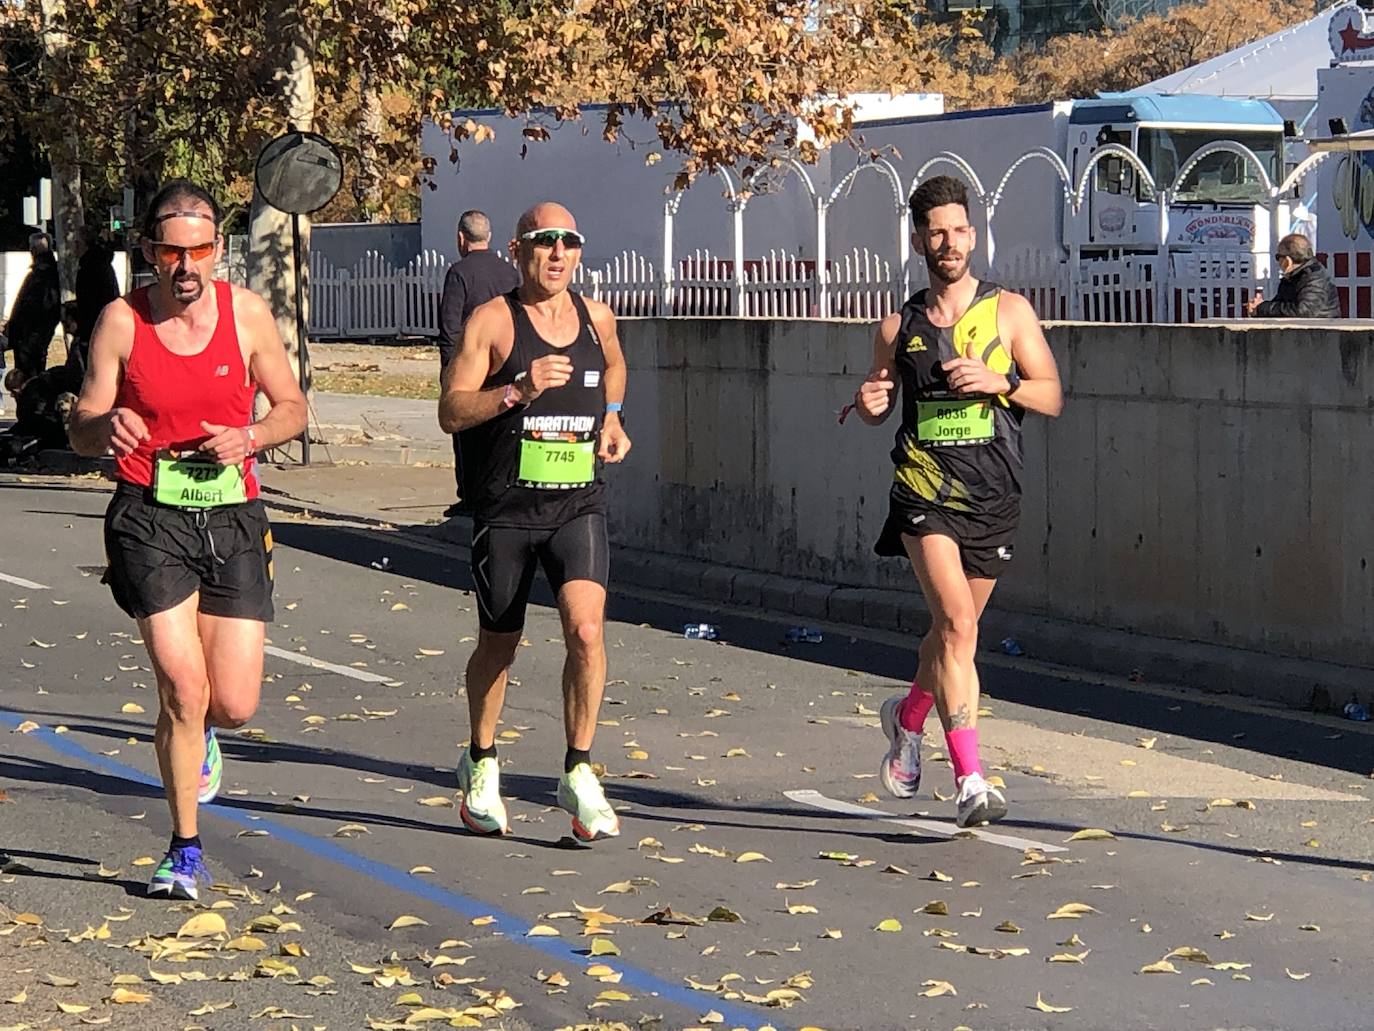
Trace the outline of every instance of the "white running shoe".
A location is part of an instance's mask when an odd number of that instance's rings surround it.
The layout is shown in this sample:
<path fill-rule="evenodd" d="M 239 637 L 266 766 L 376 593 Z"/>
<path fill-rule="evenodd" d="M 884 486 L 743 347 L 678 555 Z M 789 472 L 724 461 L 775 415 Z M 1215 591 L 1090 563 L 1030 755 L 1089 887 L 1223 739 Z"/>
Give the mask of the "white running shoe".
<path fill-rule="evenodd" d="M 981 826 L 1000 821 L 1007 815 L 1007 802 L 998 789 L 989 785 L 980 772 L 967 774 L 959 783 L 956 823 L 961 828 Z"/>
<path fill-rule="evenodd" d="M 593 841 L 600 838 L 617 836 L 619 832 L 619 820 L 606 798 L 600 784 L 588 763 L 578 763 L 560 778 L 557 791 L 557 804 L 571 815 L 574 834 L 582 841 Z"/>
<path fill-rule="evenodd" d="M 489 757 L 473 762 L 470 749 L 464 749 L 457 771 L 457 782 L 464 795 L 460 808 L 460 817 L 467 828 L 475 833 L 485 835 L 499 835 L 509 833 L 509 826 L 505 807 L 499 792 L 499 769 L 497 759 Z"/>
<path fill-rule="evenodd" d="M 886 790 L 896 798 L 911 798 L 918 792 L 921 778 L 921 753 L 922 733 L 907 730 L 900 724 L 899 709 L 906 696 L 898 694 L 886 699 L 879 710 L 882 728 L 889 742 L 889 747 L 880 767 L 880 778 Z"/>

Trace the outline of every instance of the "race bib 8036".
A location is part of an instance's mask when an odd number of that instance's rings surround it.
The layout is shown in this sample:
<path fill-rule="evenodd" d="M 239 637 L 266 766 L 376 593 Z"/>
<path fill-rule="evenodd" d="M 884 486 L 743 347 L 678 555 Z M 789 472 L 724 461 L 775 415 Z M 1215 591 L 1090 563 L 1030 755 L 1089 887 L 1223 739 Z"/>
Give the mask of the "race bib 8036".
<path fill-rule="evenodd" d="M 959 446 L 991 443 L 995 439 L 996 431 L 992 401 L 977 399 L 971 400 L 950 399 L 946 400 L 917 400 L 917 438 L 920 443 L 927 446 Z"/>

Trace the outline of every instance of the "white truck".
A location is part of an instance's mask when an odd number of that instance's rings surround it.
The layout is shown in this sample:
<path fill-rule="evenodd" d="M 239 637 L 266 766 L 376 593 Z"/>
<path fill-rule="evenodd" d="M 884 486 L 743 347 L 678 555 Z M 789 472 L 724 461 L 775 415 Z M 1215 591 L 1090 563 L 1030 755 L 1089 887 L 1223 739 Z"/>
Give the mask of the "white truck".
<path fill-rule="evenodd" d="M 1178 177 L 1193 156 L 1210 144 L 1232 140 L 1251 150 L 1273 183 L 1279 182 L 1285 162 L 1284 119 L 1267 102 L 1222 97 L 1122 94 L 1096 98 L 869 123 L 862 127 L 862 154 L 885 153 L 910 190 L 918 180 L 942 173 L 976 179 L 987 204 L 972 195 L 974 218 L 983 234 L 979 255 L 985 268 L 997 254 L 1020 252 L 1086 260 L 1113 255 L 1217 249 L 1267 255 L 1272 243 L 1269 200 L 1254 162 L 1235 153 L 1215 152 L 1203 158 L 1180 183 Z M 1075 193 L 1095 154 L 1103 151 L 1085 185 L 1081 203 L 1064 199 L 1063 176 L 1045 156 L 1046 149 L 1060 160 Z M 831 228 L 832 240 L 841 248 L 850 245 L 841 220 Z M 1147 171 L 1155 187 L 1152 191 L 1139 169 Z"/>

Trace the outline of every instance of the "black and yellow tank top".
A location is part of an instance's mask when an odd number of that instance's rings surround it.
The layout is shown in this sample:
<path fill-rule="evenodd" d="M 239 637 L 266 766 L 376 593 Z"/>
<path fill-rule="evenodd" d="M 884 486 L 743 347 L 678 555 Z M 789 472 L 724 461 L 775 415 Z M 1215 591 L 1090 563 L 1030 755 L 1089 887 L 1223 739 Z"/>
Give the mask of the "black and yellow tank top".
<path fill-rule="evenodd" d="M 1014 362 L 998 336 L 998 303 L 1002 287 L 982 281 L 968 310 L 951 328 L 936 327 L 928 318 L 924 289 L 902 307 L 900 328 L 895 343 L 895 371 L 901 387 L 901 418 L 892 455 L 896 467 L 892 495 L 903 501 L 967 513 L 995 512 L 1020 503 L 1022 458 L 1021 426 L 1025 410 L 1005 397 L 958 398 L 950 390 L 942 363 L 958 356 L 977 356 L 996 373 L 1007 374 Z"/>

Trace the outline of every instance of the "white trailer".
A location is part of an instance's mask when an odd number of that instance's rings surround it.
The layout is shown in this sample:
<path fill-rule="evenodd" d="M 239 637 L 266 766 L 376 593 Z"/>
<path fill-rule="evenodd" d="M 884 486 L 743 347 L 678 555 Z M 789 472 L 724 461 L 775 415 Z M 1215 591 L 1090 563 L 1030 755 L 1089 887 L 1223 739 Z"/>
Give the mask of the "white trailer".
<path fill-rule="evenodd" d="M 911 191 L 920 180 L 942 173 L 963 177 L 974 185 L 971 214 L 984 235 L 980 255 L 985 266 L 1000 252 L 1023 251 L 1067 259 L 1075 252 L 1086 260 L 1111 254 L 1189 252 L 1214 248 L 1267 254 L 1270 244 L 1268 197 L 1255 162 L 1229 151 L 1204 152 L 1212 144 L 1230 140 L 1251 150 L 1271 183 L 1281 176 L 1284 122 L 1268 103 L 1246 99 L 1125 94 L 1094 99 L 946 114 L 932 117 L 870 123 L 862 129 L 864 149 L 888 153 Z M 847 232 L 838 221 L 831 226 L 831 239 L 844 246 Z"/>

